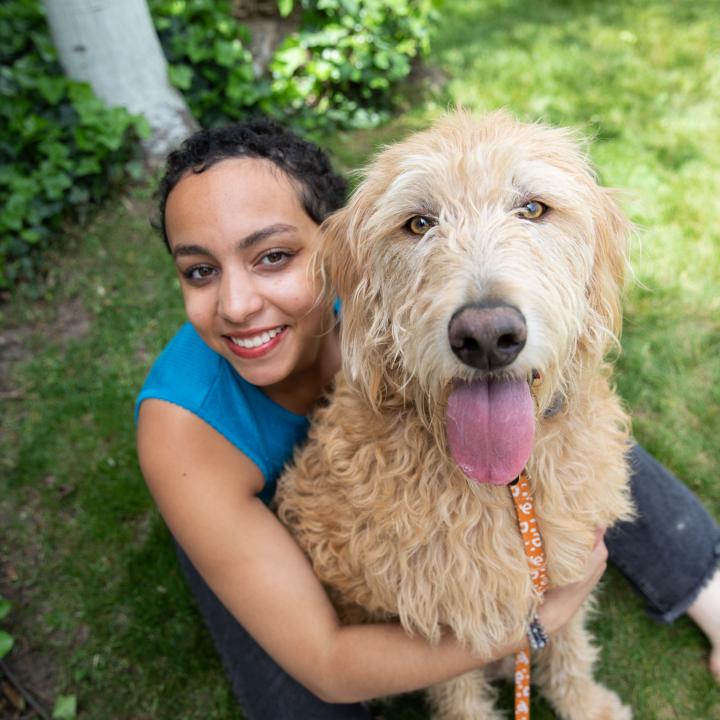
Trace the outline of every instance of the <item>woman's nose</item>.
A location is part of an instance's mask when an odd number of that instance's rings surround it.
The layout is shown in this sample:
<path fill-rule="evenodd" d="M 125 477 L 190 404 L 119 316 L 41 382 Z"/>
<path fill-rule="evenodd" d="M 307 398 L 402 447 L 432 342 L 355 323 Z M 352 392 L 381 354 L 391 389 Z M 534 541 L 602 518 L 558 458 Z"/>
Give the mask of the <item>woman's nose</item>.
<path fill-rule="evenodd" d="M 261 309 L 263 305 L 263 299 L 251 277 L 244 275 L 240 278 L 236 273 L 225 272 L 221 278 L 218 302 L 218 311 L 223 318 L 230 322 L 238 324 L 245 322 Z"/>

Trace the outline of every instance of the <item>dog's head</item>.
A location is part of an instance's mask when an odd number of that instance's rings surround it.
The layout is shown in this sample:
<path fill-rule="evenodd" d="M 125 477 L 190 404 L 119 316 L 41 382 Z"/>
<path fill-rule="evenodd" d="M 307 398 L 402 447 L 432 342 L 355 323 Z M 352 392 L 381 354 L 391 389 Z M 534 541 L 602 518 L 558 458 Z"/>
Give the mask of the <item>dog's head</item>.
<path fill-rule="evenodd" d="M 324 223 L 323 267 L 341 301 L 344 368 L 375 408 L 402 392 L 429 417 L 457 384 L 482 378 L 530 380 L 534 370 L 546 377 L 538 397 L 541 412 L 558 392 L 568 393 L 582 368 L 599 368 L 609 347 L 616 341 L 621 322 L 620 296 L 626 264 L 627 224 L 609 191 L 601 188 L 573 132 L 517 121 L 502 111 L 477 119 L 461 111 L 446 116 L 433 127 L 381 152 L 365 171 L 363 179 L 347 206 Z"/>

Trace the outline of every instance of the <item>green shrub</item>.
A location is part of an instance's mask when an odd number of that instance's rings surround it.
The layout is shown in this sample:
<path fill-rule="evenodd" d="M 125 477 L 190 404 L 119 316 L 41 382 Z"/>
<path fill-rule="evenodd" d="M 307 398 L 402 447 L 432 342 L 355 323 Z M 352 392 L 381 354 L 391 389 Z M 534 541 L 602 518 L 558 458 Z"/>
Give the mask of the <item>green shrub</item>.
<path fill-rule="evenodd" d="M 204 126 L 212 126 L 240 116 L 249 108 L 256 105 L 262 91 L 253 75 L 252 58 L 248 49 L 249 37 L 248 29 L 231 16 L 231 0 L 149 0 L 149 5 L 157 32 L 169 65 L 169 79 L 183 94 L 194 117 Z"/>
<path fill-rule="evenodd" d="M 378 124 L 392 104 L 392 90 L 410 71 L 413 60 L 428 48 L 428 30 L 435 0 L 301 0 L 298 10 L 301 15 L 300 29 L 286 38 L 273 56 L 268 77 L 255 78 L 249 48 L 249 31 L 231 16 L 231 0 L 150 0 L 150 6 L 162 45 L 169 62 L 171 80 L 184 94 L 192 112 L 202 125 L 207 126 L 238 118 L 255 109 L 308 129 L 327 129 L 331 127 L 362 127 Z M 284 15 L 293 11 L 293 0 L 278 0 L 278 7 Z"/>
<path fill-rule="evenodd" d="M 271 114 L 291 114 L 302 124 L 311 128 L 328 126 L 365 127 L 376 125 L 392 106 L 394 87 L 409 74 L 413 60 L 428 49 L 430 20 L 433 14 L 433 0 L 302 0 L 303 17 L 300 30 L 287 38 L 278 49 L 271 64 L 272 82 L 269 94 L 261 102 L 264 110 Z"/>
<path fill-rule="evenodd" d="M 0 5 L 0 195 L 3 199 L 3 210 L 0 216 L 0 287 L 6 287 L 16 279 L 33 277 L 37 266 L 37 249 L 46 245 L 68 215 L 82 214 L 94 202 L 107 195 L 115 182 L 124 175 L 136 144 L 130 140 L 145 131 L 146 123 L 130 115 L 123 108 L 108 108 L 94 96 L 89 86 L 66 78 L 59 66 L 39 0 L 4 0 Z"/>

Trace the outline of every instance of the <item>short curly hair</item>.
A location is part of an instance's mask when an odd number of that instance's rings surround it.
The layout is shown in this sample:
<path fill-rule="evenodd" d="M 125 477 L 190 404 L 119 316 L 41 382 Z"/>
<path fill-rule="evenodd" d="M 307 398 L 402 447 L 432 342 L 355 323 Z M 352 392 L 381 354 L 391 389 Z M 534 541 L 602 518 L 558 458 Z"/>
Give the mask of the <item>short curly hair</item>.
<path fill-rule="evenodd" d="M 198 131 L 184 141 L 180 147 L 169 154 L 166 160 L 165 171 L 158 188 L 158 217 L 154 225 L 161 233 L 166 246 L 170 250 L 165 221 L 166 204 L 170 192 L 188 172 L 201 173 L 223 160 L 248 157 L 265 159 L 271 162 L 286 175 L 297 189 L 300 202 L 307 215 L 318 225 L 330 214 L 344 205 L 346 198 L 347 186 L 345 180 L 334 171 L 327 154 L 315 145 L 290 131 L 274 120 L 258 117 L 247 121 Z"/>

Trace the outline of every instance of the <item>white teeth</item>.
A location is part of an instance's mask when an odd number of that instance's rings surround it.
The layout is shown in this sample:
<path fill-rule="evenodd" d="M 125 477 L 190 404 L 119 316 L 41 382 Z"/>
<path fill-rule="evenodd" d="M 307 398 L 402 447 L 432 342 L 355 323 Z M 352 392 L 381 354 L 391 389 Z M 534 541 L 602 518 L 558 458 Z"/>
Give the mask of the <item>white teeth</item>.
<path fill-rule="evenodd" d="M 240 338 L 230 337 L 233 343 L 240 347 L 247 348 L 256 348 L 268 342 L 282 331 L 283 327 L 278 327 L 269 331 L 265 331 L 258 335 L 250 338 Z"/>

